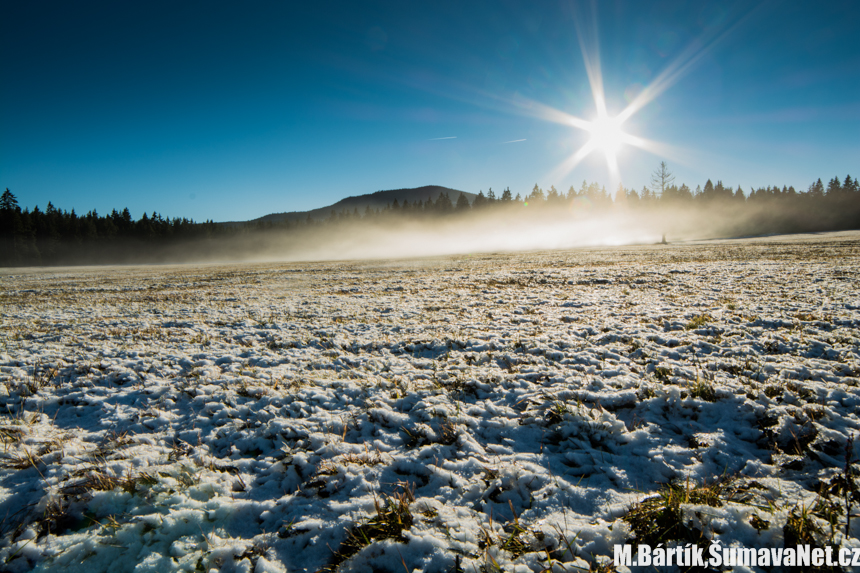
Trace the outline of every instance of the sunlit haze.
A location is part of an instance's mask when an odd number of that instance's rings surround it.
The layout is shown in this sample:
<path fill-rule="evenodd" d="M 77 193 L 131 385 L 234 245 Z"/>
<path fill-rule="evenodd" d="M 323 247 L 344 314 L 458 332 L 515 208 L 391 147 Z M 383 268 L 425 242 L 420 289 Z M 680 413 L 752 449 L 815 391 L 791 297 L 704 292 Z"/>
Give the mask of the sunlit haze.
<path fill-rule="evenodd" d="M 288 3 L 263 1 L 251 3 L 12 2 L 0 10 L 0 189 L 10 188 L 22 206 L 106 213 L 128 207 L 135 219 L 145 212 L 214 221 L 247 220 L 275 212 L 300 211 L 326 206 L 343 198 L 381 190 L 440 185 L 472 193 L 509 188 L 525 197 L 535 185 L 562 190 L 595 180 L 613 194 L 619 185 L 641 190 L 661 161 L 666 161 L 678 182 L 694 188 L 711 179 L 736 189 L 788 184 L 804 191 L 815 179 L 858 175 L 860 119 L 860 6 L 855 2 L 539 2 L 368 2 Z"/>

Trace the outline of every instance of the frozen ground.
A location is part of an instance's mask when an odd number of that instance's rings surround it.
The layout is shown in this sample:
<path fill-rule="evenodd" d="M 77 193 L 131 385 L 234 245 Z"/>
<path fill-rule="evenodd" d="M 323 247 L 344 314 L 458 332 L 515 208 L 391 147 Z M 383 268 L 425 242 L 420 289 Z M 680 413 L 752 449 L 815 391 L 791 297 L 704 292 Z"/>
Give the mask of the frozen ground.
<path fill-rule="evenodd" d="M 0 276 L 0 439 L 0 568 L 12 571 L 352 571 L 571 571 L 606 564 L 614 544 L 643 535 L 642 525 L 676 517 L 677 523 L 651 533 L 672 544 L 698 538 L 754 547 L 781 547 L 799 540 L 857 547 L 860 518 L 854 518 L 846 537 L 846 446 L 854 433 L 853 458 L 860 443 L 860 233 L 691 244 L 472 256 L 406 261 L 8 271 Z M 686 492 L 673 510 L 653 514 L 667 491 Z"/>

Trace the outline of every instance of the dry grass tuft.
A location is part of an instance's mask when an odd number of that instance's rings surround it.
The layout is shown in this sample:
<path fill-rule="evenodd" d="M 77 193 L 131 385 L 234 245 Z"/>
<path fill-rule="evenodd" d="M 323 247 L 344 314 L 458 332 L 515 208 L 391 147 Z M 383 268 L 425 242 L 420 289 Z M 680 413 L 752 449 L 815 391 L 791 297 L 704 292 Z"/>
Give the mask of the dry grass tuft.
<path fill-rule="evenodd" d="M 123 476 L 117 476 L 111 475 L 99 470 L 95 470 L 90 472 L 82 479 L 63 488 L 63 493 L 68 494 L 77 494 L 86 493 L 94 491 L 111 491 L 118 488 L 129 493 L 134 494 L 140 491 L 145 487 L 151 486 L 157 483 L 157 477 L 149 473 L 145 472 Z"/>
<path fill-rule="evenodd" d="M 685 330 L 693 330 L 702 327 L 714 319 L 708 314 L 705 313 L 700 315 L 696 316 L 688 322 L 685 326 Z"/>
<path fill-rule="evenodd" d="M 717 402 L 717 395 L 714 386 L 706 380 L 700 377 L 699 376 L 694 384 L 690 385 L 689 389 L 691 396 L 709 402 Z"/>
<path fill-rule="evenodd" d="M 403 531 L 410 529 L 413 523 L 413 518 L 409 506 L 414 500 L 414 494 L 410 489 L 404 488 L 399 492 L 374 499 L 376 515 L 364 523 L 347 531 L 347 538 L 335 553 L 329 565 L 320 572 L 334 572 L 338 566 L 365 547 L 378 540 L 394 539 L 405 544 L 407 540 L 403 535 Z"/>
<path fill-rule="evenodd" d="M 666 543 L 673 540 L 695 543 L 707 543 L 703 532 L 691 524 L 683 522 L 682 505 L 691 504 L 719 507 L 731 499 L 737 490 L 732 484 L 732 479 L 722 478 L 710 484 L 697 485 L 688 481 L 667 484 L 655 495 L 647 498 L 635 505 L 623 518 L 630 524 L 637 543 L 655 546 L 659 543 Z"/>

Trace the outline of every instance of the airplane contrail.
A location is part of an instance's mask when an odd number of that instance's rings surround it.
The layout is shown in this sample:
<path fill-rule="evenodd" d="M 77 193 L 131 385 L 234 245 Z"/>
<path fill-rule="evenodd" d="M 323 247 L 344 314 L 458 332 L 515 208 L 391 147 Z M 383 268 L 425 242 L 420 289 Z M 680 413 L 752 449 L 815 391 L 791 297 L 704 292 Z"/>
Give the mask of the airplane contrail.
<path fill-rule="evenodd" d="M 427 141 L 445 140 L 450 139 L 455 139 L 458 137 L 454 136 L 450 136 L 452 137 L 444 137 L 428 139 Z"/>
<path fill-rule="evenodd" d="M 504 144 L 518 142 L 526 141 L 526 139 L 516 139 L 518 140 L 513 140 L 505 142 L 503 142 Z"/>

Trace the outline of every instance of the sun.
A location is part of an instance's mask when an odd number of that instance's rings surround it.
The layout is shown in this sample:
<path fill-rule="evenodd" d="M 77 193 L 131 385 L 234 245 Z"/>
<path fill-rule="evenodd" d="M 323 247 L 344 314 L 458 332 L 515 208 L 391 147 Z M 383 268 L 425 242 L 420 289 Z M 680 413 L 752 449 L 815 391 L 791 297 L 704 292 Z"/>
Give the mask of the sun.
<path fill-rule="evenodd" d="M 591 122 L 587 129 L 591 133 L 590 146 L 596 150 L 601 151 L 608 157 L 615 157 L 625 142 L 625 134 L 621 128 L 621 122 L 616 118 L 611 118 L 607 116 L 602 116 Z"/>
<path fill-rule="evenodd" d="M 618 165 L 619 154 L 625 146 L 633 146 L 645 149 L 653 147 L 653 142 L 626 133 L 622 128 L 623 124 L 630 116 L 623 113 L 613 117 L 607 113 L 605 101 L 602 99 L 602 91 L 595 94 L 595 99 L 597 110 L 596 118 L 590 121 L 560 112 L 556 112 L 558 119 L 554 120 L 574 128 L 585 131 L 590 134 L 588 141 L 556 168 L 553 175 L 564 176 L 589 155 L 595 152 L 602 153 L 606 161 L 612 186 L 621 181 Z"/>
<path fill-rule="evenodd" d="M 713 48 L 748 16 L 741 18 L 727 29 L 715 27 L 694 40 L 647 85 L 638 92 L 621 112 L 613 116 L 608 114 L 601 67 L 597 26 L 596 3 L 591 2 L 592 10 L 580 13 L 575 8 L 573 21 L 579 42 L 586 74 L 595 106 L 595 119 L 587 120 L 519 95 L 510 102 L 523 114 L 587 132 L 590 136 L 586 142 L 548 173 L 548 178 L 563 179 L 584 160 L 594 152 L 603 153 L 609 171 L 610 187 L 616 188 L 622 183 L 618 159 L 626 147 L 634 147 L 662 157 L 677 156 L 681 149 L 626 132 L 621 128 L 635 115 L 683 77 Z"/>

